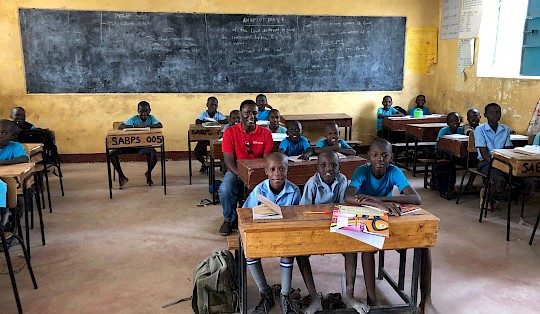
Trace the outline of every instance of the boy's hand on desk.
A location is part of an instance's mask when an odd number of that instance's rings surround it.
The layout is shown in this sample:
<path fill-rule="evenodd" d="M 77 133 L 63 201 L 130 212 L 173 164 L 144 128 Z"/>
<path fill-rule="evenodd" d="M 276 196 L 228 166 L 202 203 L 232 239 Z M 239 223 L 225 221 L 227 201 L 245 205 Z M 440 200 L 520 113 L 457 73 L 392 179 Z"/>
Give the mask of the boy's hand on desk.
<path fill-rule="evenodd" d="M 298 159 L 300 159 L 304 161 L 308 161 L 310 156 L 306 154 L 303 154 L 299 156 Z"/>
<path fill-rule="evenodd" d="M 384 202 L 374 199 L 370 198 L 366 198 L 359 203 L 362 204 L 367 205 L 378 208 L 381 210 L 386 211 L 389 215 L 394 216 L 400 216 L 401 214 L 401 209 L 393 203 L 389 202 Z"/>

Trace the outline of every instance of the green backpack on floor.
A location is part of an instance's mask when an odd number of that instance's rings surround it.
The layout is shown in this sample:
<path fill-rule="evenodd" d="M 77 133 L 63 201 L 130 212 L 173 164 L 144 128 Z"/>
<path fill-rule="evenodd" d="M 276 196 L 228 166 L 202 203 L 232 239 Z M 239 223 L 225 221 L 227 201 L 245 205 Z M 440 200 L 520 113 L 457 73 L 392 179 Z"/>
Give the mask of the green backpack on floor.
<path fill-rule="evenodd" d="M 193 278 L 194 286 L 192 298 L 192 307 L 195 313 L 200 314 L 225 313 L 234 313 L 239 311 L 239 287 L 236 266 L 234 258 L 229 250 L 215 251 L 212 255 L 206 258 L 197 265 L 194 271 Z"/>

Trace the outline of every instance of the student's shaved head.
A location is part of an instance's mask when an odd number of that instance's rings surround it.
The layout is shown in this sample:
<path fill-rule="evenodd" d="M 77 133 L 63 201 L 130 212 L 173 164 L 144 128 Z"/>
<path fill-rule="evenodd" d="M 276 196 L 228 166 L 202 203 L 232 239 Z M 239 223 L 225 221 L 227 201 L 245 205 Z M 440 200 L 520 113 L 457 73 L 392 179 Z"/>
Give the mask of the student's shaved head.
<path fill-rule="evenodd" d="M 288 161 L 287 156 L 282 153 L 278 152 L 274 152 L 266 156 L 266 166 L 268 166 L 271 160 L 272 161 L 276 161 L 281 163 L 285 166 L 288 167 Z"/>
<path fill-rule="evenodd" d="M 385 148 L 385 150 L 391 154 L 392 152 L 392 146 L 390 142 L 385 139 L 379 138 L 377 138 L 372 142 L 370 146 L 370 149 L 371 151 L 374 146 Z"/>

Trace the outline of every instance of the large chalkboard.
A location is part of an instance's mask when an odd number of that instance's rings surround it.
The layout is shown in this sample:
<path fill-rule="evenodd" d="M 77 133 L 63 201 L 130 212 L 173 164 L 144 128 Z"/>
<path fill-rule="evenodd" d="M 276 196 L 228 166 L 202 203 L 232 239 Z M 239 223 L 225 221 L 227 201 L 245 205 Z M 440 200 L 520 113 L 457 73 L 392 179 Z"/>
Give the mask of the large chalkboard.
<path fill-rule="evenodd" d="M 113 12 L 22 9 L 19 13 L 27 88 L 28 93 L 153 93 L 284 92 L 402 90 L 403 75 L 406 17 L 297 16 L 289 15 L 247 15 Z"/>

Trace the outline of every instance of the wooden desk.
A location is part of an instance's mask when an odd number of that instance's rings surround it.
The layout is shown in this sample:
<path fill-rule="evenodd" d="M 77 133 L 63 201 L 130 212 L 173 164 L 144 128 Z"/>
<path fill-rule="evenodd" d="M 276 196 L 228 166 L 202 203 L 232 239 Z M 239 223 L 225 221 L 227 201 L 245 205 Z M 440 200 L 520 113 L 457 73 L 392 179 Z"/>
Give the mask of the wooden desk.
<path fill-rule="evenodd" d="M 301 123 L 304 130 L 311 130 L 315 129 L 317 130 L 324 129 L 327 122 L 331 122 L 335 121 L 339 127 L 345 127 L 345 134 L 344 139 L 351 140 L 352 134 L 351 130 L 352 126 L 352 117 L 344 113 L 332 113 L 330 114 L 303 114 L 285 115 L 281 115 L 281 122 L 285 124 L 289 121 L 298 121 Z"/>
<path fill-rule="evenodd" d="M 412 170 L 413 176 L 416 176 L 417 160 L 417 154 L 419 142 L 422 142 L 430 146 L 435 146 L 437 137 L 439 132 L 443 127 L 447 126 L 447 123 L 438 122 L 436 123 L 431 123 L 409 124 L 405 125 L 405 133 L 406 143 L 405 147 L 407 153 L 409 146 L 409 137 L 413 138 L 414 142 L 414 153 L 413 166 Z M 405 168 L 408 168 L 408 153 L 405 156 Z"/>
<path fill-rule="evenodd" d="M 44 144 L 40 143 L 21 143 L 25 149 L 30 159 L 30 162 L 34 163 L 38 163 L 44 160 L 44 155 L 43 157 L 44 151 Z"/>
<path fill-rule="evenodd" d="M 268 178 L 264 171 L 265 165 L 265 158 L 258 158 L 256 159 L 237 160 L 237 164 L 239 176 L 248 190 L 252 189 L 258 184 Z M 288 180 L 297 185 L 304 185 L 310 177 L 316 173 L 317 160 L 307 161 L 289 162 Z M 367 159 L 357 156 L 347 156 L 347 158 L 340 159 L 341 168 L 340 171 L 350 180 L 356 168 L 366 163 Z"/>
<path fill-rule="evenodd" d="M 491 176 L 491 169 L 493 168 L 498 169 L 508 174 L 508 185 L 511 186 L 512 180 L 516 177 L 523 178 L 540 177 L 540 156 L 536 156 L 518 153 L 511 149 L 494 149 L 488 173 L 488 181 Z M 511 190 L 509 187 L 508 192 L 507 229 L 507 242 L 510 238 L 511 200 Z M 482 216 L 485 208 L 482 208 L 479 221 L 482 222 Z"/>
<path fill-rule="evenodd" d="M 192 185 L 192 154 L 191 143 L 197 141 L 208 141 L 212 140 L 219 139 L 220 135 L 220 131 L 222 130 L 224 125 L 222 125 L 219 127 L 205 127 L 201 124 L 190 124 L 188 131 L 188 141 L 187 139 L 188 147 L 188 153 L 189 175 L 189 184 Z"/>
<path fill-rule="evenodd" d="M 413 118 L 409 116 L 401 117 L 385 117 L 383 120 L 383 137 L 388 140 L 392 142 L 392 133 L 402 133 L 406 131 L 406 125 L 411 124 L 439 123 L 446 123 L 446 115 L 435 115 L 427 115 L 422 118 Z"/>
<path fill-rule="evenodd" d="M 455 156 L 459 158 L 466 158 L 468 155 L 467 147 L 468 145 L 468 136 L 460 138 L 453 138 L 444 136 L 440 139 L 438 144 L 439 150 L 444 151 L 451 155 Z M 510 135 L 512 143 L 514 147 L 522 147 L 526 145 L 528 141 L 528 137 L 523 135 Z"/>
<path fill-rule="evenodd" d="M 165 139 L 162 133 L 162 128 L 155 128 L 153 129 L 137 131 L 129 129 L 121 130 L 108 130 L 106 138 L 106 151 L 110 199 L 112 199 L 112 186 L 111 163 L 110 151 L 113 149 L 124 148 L 159 148 L 161 155 L 161 170 L 162 184 L 164 189 L 164 193 L 166 196 L 166 185 L 165 162 Z"/>
<path fill-rule="evenodd" d="M 364 243 L 338 233 L 330 233 L 330 225 L 331 215 L 303 215 L 303 211 L 322 211 L 334 209 L 332 204 L 312 205 L 282 207 L 284 219 L 280 220 L 269 220 L 262 222 L 254 222 L 252 218 L 252 211 L 248 208 L 241 208 L 237 209 L 239 223 L 241 282 L 243 311 L 245 314 L 246 278 L 245 258 L 258 258 L 292 256 L 319 254 L 332 254 L 356 252 L 370 252 L 377 251 L 377 249 Z M 439 219 L 427 211 L 423 210 L 412 214 L 398 217 L 389 217 L 390 231 L 390 236 L 385 242 L 383 250 L 415 249 L 411 293 L 409 304 L 401 305 L 402 309 L 407 309 L 413 313 L 416 309 L 416 298 L 418 274 L 420 269 L 420 248 L 432 247 L 436 245 Z M 387 305 L 383 309 L 371 308 L 377 312 L 381 310 L 388 310 Z"/>

